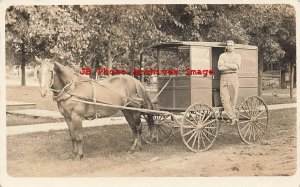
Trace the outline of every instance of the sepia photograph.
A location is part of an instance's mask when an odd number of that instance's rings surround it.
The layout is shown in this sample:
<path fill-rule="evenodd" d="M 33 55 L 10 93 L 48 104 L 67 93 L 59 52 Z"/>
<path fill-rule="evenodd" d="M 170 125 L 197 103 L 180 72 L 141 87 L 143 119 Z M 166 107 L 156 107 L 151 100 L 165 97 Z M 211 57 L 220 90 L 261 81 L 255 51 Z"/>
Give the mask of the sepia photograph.
<path fill-rule="evenodd" d="M 92 177 L 176 177 L 182 179 L 189 177 L 291 177 L 297 174 L 297 134 L 296 7 L 292 4 L 186 4 L 79 4 L 67 5 L 13 4 L 5 7 L 1 33 L 3 72 L 5 115 L 2 130 L 5 139 L 3 156 L 5 161 L 1 166 L 8 177 L 37 179 L 41 178 Z"/>

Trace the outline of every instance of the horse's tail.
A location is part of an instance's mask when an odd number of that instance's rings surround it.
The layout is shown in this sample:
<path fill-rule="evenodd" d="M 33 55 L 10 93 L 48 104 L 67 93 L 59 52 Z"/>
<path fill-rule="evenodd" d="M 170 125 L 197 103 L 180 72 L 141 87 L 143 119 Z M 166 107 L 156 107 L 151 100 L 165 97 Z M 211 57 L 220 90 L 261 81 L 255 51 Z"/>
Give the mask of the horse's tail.
<path fill-rule="evenodd" d="M 142 108 L 150 110 L 152 110 L 154 109 L 153 104 L 148 93 L 146 89 L 142 84 L 142 83 L 135 79 L 130 76 L 129 77 L 134 80 L 136 84 L 135 83 L 137 93 L 143 100 L 144 101 L 142 107 Z M 154 115 L 148 112 L 142 112 L 142 115 L 144 115 L 145 119 L 150 130 L 151 132 L 154 126 Z"/>
<path fill-rule="evenodd" d="M 150 130 L 151 132 L 154 126 L 154 121 L 153 116 L 154 118 L 153 114 L 149 113 L 145 114 L 147 115 L 147 123 Z M 152 103 L 149 95 L 146 91 L 145 93 L 145 99 L 147 103 L 147 107 L 149 110 L 153 110 L 154 106 L 153 108 L 153 103 Z"/>

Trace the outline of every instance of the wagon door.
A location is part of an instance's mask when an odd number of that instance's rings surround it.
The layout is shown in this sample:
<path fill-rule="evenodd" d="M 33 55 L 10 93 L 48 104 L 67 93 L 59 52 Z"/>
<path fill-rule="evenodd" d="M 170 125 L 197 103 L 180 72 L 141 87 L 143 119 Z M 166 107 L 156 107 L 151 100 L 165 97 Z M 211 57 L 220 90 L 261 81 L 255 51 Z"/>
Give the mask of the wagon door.
<path fill-rule="evenodd" d="M 212 105 L 213 100 L 212 89 L 212 82 L 213 76 L 194 75 L 190 75 L 191 85 L 191 104 L 196 103 L 205 103 L 209 105 Z M 212 58 L 211 60 L 212 54 L 212 48 L 207 46 L 191 46 L 190 49 L 190 69 L 195 70 L 211 70 L 212 68 Z"/>

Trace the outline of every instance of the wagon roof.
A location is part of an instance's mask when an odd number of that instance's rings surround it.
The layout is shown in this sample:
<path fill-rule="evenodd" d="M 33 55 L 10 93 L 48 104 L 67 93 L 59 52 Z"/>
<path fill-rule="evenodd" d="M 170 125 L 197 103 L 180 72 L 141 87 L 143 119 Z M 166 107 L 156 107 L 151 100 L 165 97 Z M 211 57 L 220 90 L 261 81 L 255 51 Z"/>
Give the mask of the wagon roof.
<path fill-rule="evenodd" d="M 214 47 L 225 47 L 226 45 L 226 43 L 224 42 L 204 42 L 186 41 L 175 41 L 173 42 L 164 42 L 155 44 L 150 46 L 150 48 L 165 49 L 176 49 L 177 47 L 192 46 L 197 46 Z M 257 46 L 246 45 L 242 44 L 235 44 L 235 48 L 246 49 L 252 49 L 256 50 L 258 49 Z"/>

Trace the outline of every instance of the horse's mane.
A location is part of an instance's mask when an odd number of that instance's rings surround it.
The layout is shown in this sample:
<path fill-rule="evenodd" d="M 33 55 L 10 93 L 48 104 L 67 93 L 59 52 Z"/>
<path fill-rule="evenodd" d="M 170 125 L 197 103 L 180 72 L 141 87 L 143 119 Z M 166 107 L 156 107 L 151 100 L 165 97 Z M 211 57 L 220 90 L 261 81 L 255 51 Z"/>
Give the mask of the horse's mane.
<path fill-rule="evenodd" d="M 77 72 L 72 68 L 71 68 L 68 66 L 62 65 L 61 63 L 54 59 L 52 59 L 57 67 L 58 67 L 60 71 L 64 72 L 68 77 L 73 77 L 74 79 L 74 75 L 76 76 L 76 80 L 90 80 L 92 81 L 93 79 L 86 77 L 82 75 L 78 72 Z M 104 79 L 102 80 L 98 80 L 98 82 L 103 82 L 107 83 L 112 84 L 116 82 L 121 81 L 125 83 L 128 78 L 132 78 L 131 76 L 127 75 L 115 75 L 117 76 L 112 76 Z"/>
<path fill-rule="evenodd" d="M 113 77 L 109 77 L 108 80 L 107 78 L 108 82 L 112 83 L 119 80 L 120 78 L 116 76 L 111 76 Z"/>
<path fill-rule="evenodd" d="M 132 78 L 132 77 L 128 75 L 124 74 L 126 75 L 117 75 L 109 77 L 103 80 L 107 83 L 108 83 L 112 84 L 119 81 L 119 82 L 123 82 L 121 83 L 126 84 L 130 78 L 131 80 Z"/>
<path fill-rule="evenodd" d="M 66 73 L 67 76 L 73 77 L 74 75 L 78 78 L 75 79 L 79 80 L 77 79 L 82 80 L 89 80 L 90 78 L 82 76 L 79 72 L 77 72 L 72 68 L 71 68 L 68 66 L 63 65 L 57 61 L 55 60 L 54 62 L 55 64 L 60 70 L 61 71 L 65 73 Z"/>

